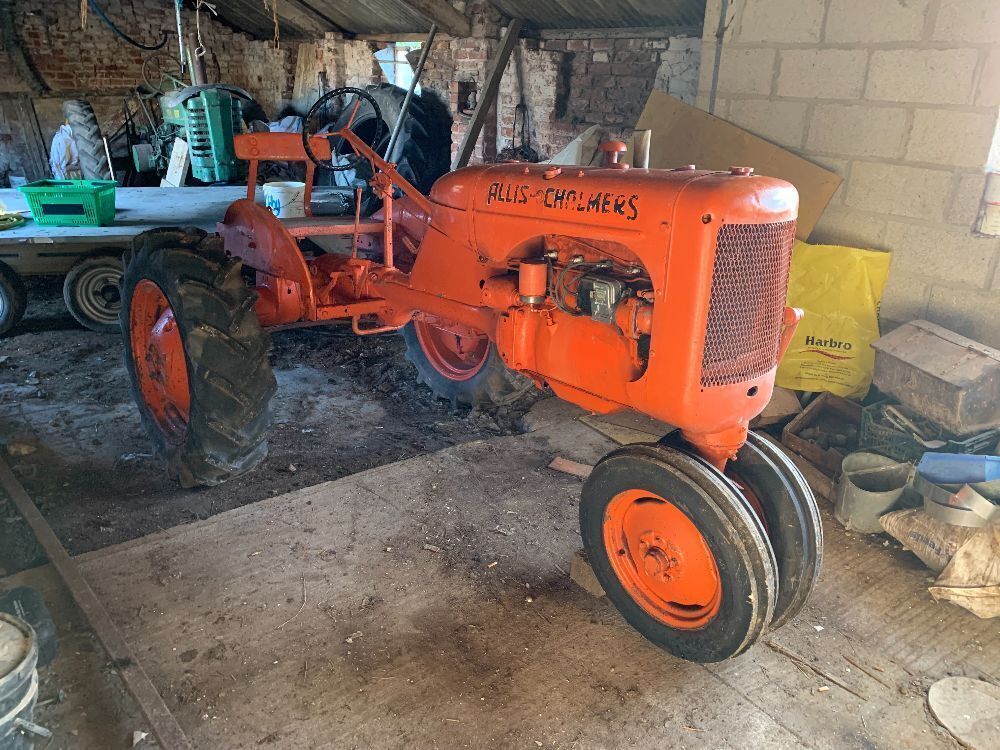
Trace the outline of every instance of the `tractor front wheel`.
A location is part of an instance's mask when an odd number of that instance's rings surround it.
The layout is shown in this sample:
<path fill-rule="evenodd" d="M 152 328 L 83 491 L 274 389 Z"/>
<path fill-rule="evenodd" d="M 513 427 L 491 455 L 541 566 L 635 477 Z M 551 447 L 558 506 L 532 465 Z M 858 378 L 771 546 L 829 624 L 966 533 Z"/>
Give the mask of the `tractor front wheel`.
<path fill-rule="evenodd" d="M 513 402 L 534 386 L 530 379 L 507 368 L 493 343 L 484 335 L 475 335 L 468 332 L 457 333 L 424 321 L 416 320 L 407 325 L 402 331 L 406 346 L 406 357 L 416 368 L 419 382 L 429 386 L 437 398 L 472 406 L 483 404 L 502 405 Z"/>
<path fill-rule="evenodd" d="M 777 564 L 754 510 L 731 484 L 682 452 L 663 445 L 634 444 L 619 449 L 605 456 L 595 467 L 583 487 L 580 509 L 581 533 L 588 558 L 606 594 L 628 623 L 653 643 L 682 658 L 698 662 L 717 662 L 740 654 L 768 630 L 777 596 Z"/>
<path fill-rule="evenodd" d="M 724 475 L 748 501 L 764 527 L 777 562 L 779 578 L 777 599 L 771 629 L 779 628 L 799 613 L 810 595 L 820 572 L 823 548 L 823 534 L 820 513 L 814 496 L 807 482 L 784 452 L 764 437 L 751 431 L 735 460 L 728 462 Z M 683 440 L 679 432 L 674 432 L 662 440 L 663 444 L 675 447 L 703 465 L 705 471 L 718 474 L 718 470 L 699 456 Z"/>
<path fill-rule="evenodd" d="M 254 311 L 255 296 L 241 277 L 241 263 L 225 255 L 220 239 L 195 229 L 162 228 L 137 235 L 127 258 L 121 287 L 122 301 L 120 324 L 124 334 L 126 364 L 142 423 L 153 440 L 157 453 L 166 459 L 169 474 L 183 486 L 213 485 L 253 469 L 267 454 L 266 431 L 269 421 L 269 403 L 276 384 L 268 359 L 269 340 Z"/>

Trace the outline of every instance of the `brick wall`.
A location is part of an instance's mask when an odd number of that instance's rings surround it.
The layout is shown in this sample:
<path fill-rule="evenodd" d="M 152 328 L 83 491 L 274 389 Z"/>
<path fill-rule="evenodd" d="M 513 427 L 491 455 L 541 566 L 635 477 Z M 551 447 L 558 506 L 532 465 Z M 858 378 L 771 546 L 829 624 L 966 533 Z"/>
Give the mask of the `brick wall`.
<path fill-rule="evenodd" d="M 521 44 L 524 96 L 528 112 L 528 136 L 533 147 L 546 157 L 553 155 L 586 128 L 595 124 L 605 126 L 613 137 L 628 138 L 653 87 L 694 104 L 698 80 L 700 39 L 689 37 L 637 38 L 610 38 L 596 31 L 593 35 L 565 39 L 523 40 Z M 515 63 L 512 59 L 501 86 L 499 144 L 501 148 L 510 144 L 514 135 L 514 109 L 520 100 Z"/>
<path fill-rule="evenodd" d="M 62 121 L 61 104 L 65 98 L 90 98 L 101 123 L 110 122 L 121 110 L 123 97 L 141 81 L 141 62 L 152 54 L 138 49 L 121 40 L 91 11 L 86 27 L 81 30 L 78 0 L 19 0 L 14 4 L 15 20 L 23 46 L 51 93 L 35 98 L 35 107 L 47 143 Z M 270 41 L 256 41 L 213 20 L 207 10 L 201 13 L 202 40 L 215 56 L 206 63 L 210 80 L 241 86 L 259 100 L 269 115 L 274 116 L 290 95 L 294 74 L 294 45 L 284 45 L 276 51 Z M 156 44 L 167 32 L 169 41 L 162 51 L 173 60 L 177 59 L 176 28 L 172 4 L 161 0 L 104 0 L 101 4 L 106 13 L 123 31 L 144 44 Z M 27 91 L 27 87 L 14 70 L 5 51 L 0 50 L 0 93 Z M 186 29 L 195 30 L 194 12 L 185 12 Z"/>
<path fill-rule="evenodd" d="M 1000 346 L 1000 239 L 977 236 L 973 231 L 985 184 L 984 170 L 997 127 L 997 108 L 1000 103 L 1000 3 L 995 0 L 885 0 L 734 0 L 730 5 L 718 85 L 717 114 L 842 175 L 845 181 L 817 226 L 810 240 L 890 250 L 895 254 L 882 309 L 882 317 L 891 323 L 924 317 L 995 346 Z M 703 42 L 698 104 L 707 109 L 722 0 L 709 0 Z"/>
<path fill-rule="evenodd" d="M 597 31 L 568 39 L 521 39 L 518 45 L 523 74 L 529 143 L 545 158 L 553 155 L 589 126 L 599 123 L 616 137 L 628 137 L 653 86 L 693 104 L 697 91 L 700 39 L 689 37 L 608 38 L 605 32 Z M 428 57 L 421 82 L 423 95 L 438 98 L 453 116 L 452 147 L 454 154 L 465 133 L 469 119 L 462 111 L 468 83 L 480 94 L 504 29 L 504 20 L 489 2 L 469 2 L 466 7 L 473 33 L 468 39 L 437 39 Z M 382 79 L 371 57 L 378 44 L 349 41 L 330 33 L 322 43 L 300 45 L 295 83 L 295 106 L 304 112 L 316 97 L 316 73 L 325 70 L 330 85 L 358 85 Z M 503 78 L 495 111 L 490 114 L 473 154 L 472 162 L 495 159 L 499 151 L 513 143 L 515 109 L 521 98 L 513 55 Z"/>

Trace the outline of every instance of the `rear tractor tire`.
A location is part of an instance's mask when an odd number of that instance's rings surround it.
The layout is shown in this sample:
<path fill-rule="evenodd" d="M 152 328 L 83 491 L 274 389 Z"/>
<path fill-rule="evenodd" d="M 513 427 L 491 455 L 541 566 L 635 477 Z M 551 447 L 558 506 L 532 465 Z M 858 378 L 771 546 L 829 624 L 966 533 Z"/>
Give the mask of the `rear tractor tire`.
<path fill-rule="evenodd" d="M 270 341 L 254 311 L 255 296 L 241 276 L 241 262 L 225 255 L 221 239 L 196 229 L 161 228 L 137 235 L 126 261 L 122 285 L 121 327 L 124 334 L 126 364 L 143 425 L 153 440 L 157 453 L 166 460 L 168 473 L 183 486 L 215 485 L 253 469 L 267 454 L 266 432 L 269 422 L 269 402 L 277 386 L 268 359 Z"/>
<path fill-rule="evenodd" d="M 683 452 L 661 444 L 633 444 L 614 451 L 599 461 L 583 486 L 580 508 L 581 537 L 595 574 L 609 598 L 627 622 L 651 642 L 681 658 L 697 662 L 717 662 L 741 654 L 769 629 L 777 597 L 777 564 L 763 528 L 748 501 L 732 483 Z"/>
<path fill-rule="evenodd" d="M 68 100 L 63 102 L 63 111 L 66 122 L 69 124 L 77 149 L 82 176 L 87 180 L 109 180 L 113 178 L 100 126 L 89 101 L 81 100 Z"/>
<path fill-rule="evenodd" d="M 64 279 L 63 294 L 65 304 L 70 313 L 84 327 L 99 333 L 114 333 L 120 330 L 118 317 L 121 306 L 120 286 L 123 268 L 120 254 L 108 252 L 84 257 L 74 265 Z"/>
<path fill-rule="evenodd" d="M 512 403 L 533 388 L 533 382 L 528 378 L 506 367 L 495 345 L 484 335 L 475 337 L 457 334 L 423 321 L 413 321 L 403 328 L 402 334 L 406 344 L 406 358 L 416 367 L 418 382 L 428 386 L 437 398 L 470 406 L 491 405 L 498 406 Z"/>

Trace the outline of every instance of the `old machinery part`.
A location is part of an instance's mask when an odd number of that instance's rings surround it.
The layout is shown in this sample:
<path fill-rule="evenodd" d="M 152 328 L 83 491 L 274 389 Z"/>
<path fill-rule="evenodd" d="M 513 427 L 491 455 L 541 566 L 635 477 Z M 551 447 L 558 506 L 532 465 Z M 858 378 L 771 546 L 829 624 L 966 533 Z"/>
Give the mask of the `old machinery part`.
<path fill-rule="evenodd" d="M 123 268 L 120 251 L 95 252 L 79 260 L 66 275 L 63 284 L 63 296 L 67 309 L 80 324 L 91 330 L 102 333 L 116 333 L 120 331 L 118 316 L 121 306 L 120 286 Z"/>
<path fill-rule="evenodd" d="M 165 172 L 175 140 L 180 138 L 188 142 L 191 164 L 191 174 L 197 180 L 207 183 L 238 181 L 246 176 L 246 165 L 237 158 L 233 144 L 234 136 L 243 131 L 244 107 L 259 107 L 244 89 L 228 85 L 210 84 L 187 87 L 164 95 L 160 100 L 162 123 L 153 137 L 154 162 Z"/>
<path fill-rule="evenodd" d="M 418 382 L 428 386 L 437 398 L 470 406 L 507 404 L 515 401 L 535 386 L 531 380 L 509 369 L 504 363 L 494 344 L 484 335 L 471 331 L 455 332 L 453 325 L 450 329 L 422 321 L 413 321 L 402 330 L 406 346 L 406 357 L 417 370 Z"/>
<path fill-rule="evenodd" d="M 19 322 L 25 312 L 27 301 L 27 292 L 23 280 L 9 265 L 0 260 L 0 335 L 4 334 Z"/>
<path fill-rule="evenodd" d="M 520 300 L 527 304 L 542 304 L 547 297 L 549 268 L 547 262 L 543 259 L 527 259 L 518 264 L 518 290 Z"/>
<path fill-rule="evenodd" d="M 797 615 L 807 600 L 819 575 L 822 559 L 823 534 L 819 510 L 813 493 L 794 465 L 783 452 L 763 437 L 750 431 L 735 460 L 727 464 L 725 476 L 732 480 L 746 498 L 762 523 L 775 556 L 778 569 L 778 593 L 771 629 L 779 627 Z M 678 432 L 673 432 L 661 441 L 686 453 L 704 464 L 706 471 L 718 473 L 717 469 L 693 452 Z"/>
<path fill-rule="evenodd" d="M 63 103 L 64 116 L 71 130 L 77 148 L 82 176 L 88 180 L 109 180 L 113 178 L 104 143 L 102 132 L 90 102 L 83 100 L 68 100 Z"/>

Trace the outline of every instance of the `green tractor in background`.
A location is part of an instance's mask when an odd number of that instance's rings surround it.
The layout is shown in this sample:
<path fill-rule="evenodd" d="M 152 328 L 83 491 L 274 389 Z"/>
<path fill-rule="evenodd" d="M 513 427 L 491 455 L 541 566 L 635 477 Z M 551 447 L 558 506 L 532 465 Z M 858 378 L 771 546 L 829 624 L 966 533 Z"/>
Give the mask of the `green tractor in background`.
<path fill-rule="evenodd" d="M 150 125 L 148 141 L 132 146 L 132 156 L 136 170 L 141 173 L 156 172 L 162 176 L 166 174 L 177 137 L 184 140 L 188 146 L 192 178 L 203 183 L 237 182 L 246 179 L 246 163 L 237 159 L 233 147 L 233 136 L 243 131 L 243 123 L 250 125 L 256 121 L 267 122 L 261 106 L 244 90 L 238 87 L 224 84 L 191 85 L 159 96 L 161 123 L 155 127 L 150 113 L 146 112 Z"/>

